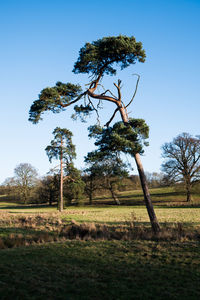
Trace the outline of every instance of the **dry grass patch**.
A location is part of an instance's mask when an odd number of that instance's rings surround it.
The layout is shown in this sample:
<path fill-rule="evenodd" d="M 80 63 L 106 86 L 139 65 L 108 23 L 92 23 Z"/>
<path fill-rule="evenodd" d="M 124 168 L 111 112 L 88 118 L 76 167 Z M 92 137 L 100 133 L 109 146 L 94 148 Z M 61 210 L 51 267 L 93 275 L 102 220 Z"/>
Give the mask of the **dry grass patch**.
<path fill-rule="evenodd" d="M 0 249 L 11 248 L 30 245 L 40 243 L 52 242 L 69 239 L 71 240 L 75 239 L 82 240 L 120 240 L 124 241 L 141 240 L 172 241 L 200 240 L 200 229 L 196 228 L 188 229 L 188 227 L 181 223 L 168 224 L 168 223 L 163 224 L 161 232 L 157 235 L 153 234 L 150 226 L 145 226 L 139 222 L 135 214 L 131 213 L 124 223 L 112 225 L 114 224 L 78 222 L 75 220 L 67 221 L 58 214 L 26 215 L 13 215 L 9 218 L 10 215 L 4 213 L 1 221 L 0 244 Z"/>

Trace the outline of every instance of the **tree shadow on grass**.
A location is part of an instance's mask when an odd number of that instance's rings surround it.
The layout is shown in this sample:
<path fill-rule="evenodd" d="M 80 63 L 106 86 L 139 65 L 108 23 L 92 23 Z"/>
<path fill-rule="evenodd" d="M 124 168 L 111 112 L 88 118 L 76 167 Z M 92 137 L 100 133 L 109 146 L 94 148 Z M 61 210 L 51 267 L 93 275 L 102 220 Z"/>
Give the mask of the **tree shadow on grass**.
<path fill-rule="evenodd" d="M 185 192 L 178 192 L 174 191 L 174 192 L 165 193 L 161 193 L 151 192 L 151 196 L 153 204 L 155 205 L 161 203 L 172 203 L 183 202 L 186 200 L 176 198 L 179 197 L 185 196 Z M 142 192 L 137 194 L 121 195 L 117 195 L 118 198 L 121 204 L 121 205 L 132 206 L 132 205 L 143 206 L 144 204 L 144 198 Z M 110 205 L 114 205 L 115 203 L 111 197 L 107 196 L 108 197 L 103 197 L 95 198 L 93 201 L 94 204 Z M 173 198 L 171 199 L 165 199 L 169 197 Z"/>
<path fill-rule="evenodd" d="M 117 299 L 164 299 L 199 299 L 200 295 L 199 282 L 199 265 L 196 263 L 199 249 L 199 245 L 195 248 L 190 249 L 179 245 L 175 246 L 167 245 L 156 247 L 155 243 L 131 243 L 96 242 L 96 243 L 89 241 L 85 243 L 78 241 L 73 242 L 39 247 L 31 247 L 31 251 L 26 248 L 16 249 L 13 251 L 3 251 L 2 256 L 2 262 L 0 268 L 2 274 L 1 281 L 1 293 L 2 299 L 83 299 L 87 300 L 92 299 L 108 299 L 112 300 Z"/>

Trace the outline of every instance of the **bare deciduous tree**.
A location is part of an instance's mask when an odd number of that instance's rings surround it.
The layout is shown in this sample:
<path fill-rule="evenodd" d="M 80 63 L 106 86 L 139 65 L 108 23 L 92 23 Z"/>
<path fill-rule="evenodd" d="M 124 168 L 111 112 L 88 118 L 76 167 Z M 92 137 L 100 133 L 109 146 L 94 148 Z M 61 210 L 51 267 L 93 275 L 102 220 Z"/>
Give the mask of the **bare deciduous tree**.
<path fill-rule="evenodd" d="M 200 179 L 200 136 L 194 137 L 187 133 L 182 133 L 175 138 L 169 143 L 165 143 L 162 147 L 163 153 L 163 157 L 168 160 L 164 163 L 163 162 L 162 168 L 164 172 L 168 174 L 169 178 L 173 179 L 176 182 L 184 182 L 187 197 L 187 201 L 191 201 L 191 190 L 192 186 L 196 181 Z"/>

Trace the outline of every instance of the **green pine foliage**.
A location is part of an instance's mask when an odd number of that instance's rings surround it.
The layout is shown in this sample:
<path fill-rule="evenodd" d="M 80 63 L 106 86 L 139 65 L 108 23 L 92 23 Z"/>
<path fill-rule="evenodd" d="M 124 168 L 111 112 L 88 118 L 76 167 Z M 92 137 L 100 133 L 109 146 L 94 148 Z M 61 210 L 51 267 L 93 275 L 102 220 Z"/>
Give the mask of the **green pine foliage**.
<path fill-rule="evenodd" d="M 85 184 L 83 180 L 82 181 L 81 173 L 78 169 L 74 167 L 73 163 L 72 163 L 68 165 L 64 169 L 65 176 L 66 180 L 64 182 L 64 197 L 66 201 L 67 206 L 68 205 L 72 204 L 72 202 L 73 200 L 75 204 L 78 204 L 83 197 L 85 186 Z"/>
<path fill-rule="evenodd" d="M 129 37 L 121 35 L 115 37 L 105 37 L 91 43 L 86 43 L 84 47 L 80 48 L 79 57 L 77 61 L 74 66 L 73 72 L 77 74 L 78 73 L 83 73 L 95 75 L 99 76 L 98 75 L 103 72 L 105 74 L 112 75 L 116 75 L 116 68 L 113 67 L 114 63 L 119 65 L 123 69 L 133 64 L 138 60 L 140 62 L 144 62 L 146 57 L 145 52 L 142 48 L 142 42 L 136 42 L 135 37 Z"/>
<path fill-rule="evenodd" d="M 82 90 L 80 86 L 81 85 L 76 85 L 69 83 L 67 83 L 57 82 L 55 86 L 53 87 L 48 87 L 43 89 L 39 95 L 38 99 L 34 101 L 30 109 L 29 120 L 30 121 L 35 124 L 39 122 L 42 118 L 41 116 L 43 112 L 47 111 L 51 111 L 54 113 L 58 113 L 66 109 L 62 106 L 68 104 L 75 99 L 81 94 Z"/>
<path fill-rule="evenodd" d="M 53 158 L 58 159 L 60 159 L 62 152 L 63 160 L 64 162 L 68 164 L 71 163 L 74 158 L 76 158 L 75 145 L 73 145 L 72 141 L 72 137 L 73 135 L 71 131 L 65 128 L 56 127 L 53 132 L 54 138 L 49 146 L 47 146 L 45 150 L 49 158 L 50 162 L 51 162 Z M 61 143 L 62 141 L 63 145 L 61 145 Z"/>
<path fill-rule="evenodd" d="M 135 153 L 139 153 L 141 154 L 145 151 L 143 150 L 144 146 L 148 146 L 147 140 L 149 136 L 149 128 L 143 119 L 130 119 L 128 126 L 121 122 L 116 123 L 111 127 L 104 129 L 97 125 L 89 127 L 89 137 L 96 139 L 95 145 L 98 146 L 101 152 L 122 152 L 134 156 Z"/>
<path fill-rule="evenodd" d="M 116 66 L 118 66 L 122 69 L 124 69 L 131 65 L 136 63 L 136 61 L 143 62 L 145 61 L 146 55 L 141 42 L 137 42 L 134 36 L 129 37 L 122 35 L 117 36 L 105 37 L 91 43 L 86 43 L 80 50 L 78 59 L 74 66 L 73 72 L 76 74 L 81 73 L 91 74 L 94 80 L 99 76 L 101 77 L 105 74 L 111 75 L 116 74 Z M 73 118 L 79 117 L 83 120 L 93 111 L 95 110 L 87 100 L 86 96 L 88 91 L 87 88 L 83 93 L 81 86 L 76 84 L 57 82 L 55 86 L 44 88 L 39 95 L 38 99 L 33 102 L 29 112 L 29 121 L 35 124 L 42 120 L 42 114 L 46 111 L 51 111 L 54 113 L 58 113 L 64 110 L 69 105 L 74 105 L 76 102 L 75 110 L 75 114 L 72 115 Z M 77 102 L 84 99 L 84 104 L 77 105 Z"/>

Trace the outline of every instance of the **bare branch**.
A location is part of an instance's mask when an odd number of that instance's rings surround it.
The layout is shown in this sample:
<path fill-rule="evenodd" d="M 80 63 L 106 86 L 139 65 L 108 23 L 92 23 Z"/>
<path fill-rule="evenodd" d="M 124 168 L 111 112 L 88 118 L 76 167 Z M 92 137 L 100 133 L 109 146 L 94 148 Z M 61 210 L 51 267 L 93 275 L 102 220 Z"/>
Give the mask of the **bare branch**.
<path fill-rule="evenodd" d="M 137 91 L 138 85 L 140 79 L 140 75 L 136 74 L 131 74 L 134 75 L 138 76 L 138 78 L 136 84 L 135 90 L 132 98 L 128 104 L 127 103 L 126 108 L 131 104 L 135 96 Z"/>
<path fill-rule="evenodd" d="M 87 94 L 87 91 L 85 92 L 80 95 L 74 100 L 68 103 L 64 104 L 61 102 L 61 99 L 60 101 L 60 105 L 65 108 L 66 107 L 70 106 L 70 105 L 75 103 L 80 100 L 83 96 Z"/>
<path fill-rule="evenodd" d="M 67 181 L 75 182 L 75 178 L 74 180 L 71 176 L 67 175 L 69 176 L 65 176 L 63 179 L 63 181 L 69 180 Z"/>
<path fill-rule="evenodd" d="M 121 86 L 121 81 L 119 78 L 118 82 L 118 86 L 115 82 L 114 84 L 118 91 L 118 101 L 121 102 L 121 89 L 120 84 Z"/>
<path fill-rule="evenodd" d="M 118 112 L 120 108 L 119 107 L 117 108 L 116 109 L 113 114 L 109 121 L 103 126 L 109 127 L 110 124 L 114 118 L 117 112 L 117 110 Z"/>
<path fill-rule="evenodd" d="M 94 89 L 92 88 L 93 89 L 88 89 L 87 91 L 88 95 L 92 97 L 93 98 L 101 100 L 104 100 L 112 102 L 116 104 L 118 103 L 118 100 L 112 97 L 104 95 L 98 94 L 94 94 Z"/>
<path fill-rule="evenodd" d="M 117 97 L 108 89 L 104 91 L 101 95 L 105 95 L 108 91 L 117 101 Z"/>
<path fill-rule="evenodd" d="M 99 106 L 103 103 L 101 102 L 103 101 L 99 100 L 97 105 L 97 109 L 101 109 L 103 107 Z"/>
<path fill-rule="evenodd" d="M 95 111 L 97 116 L 97 121 L 99 125 L 100 123 L 100 119 L 98 111 L 98 108 L 97 110 L 93 103 L 90 99 L 89 95 L 88 94 L 88 99 L 89 103 Z"/>

